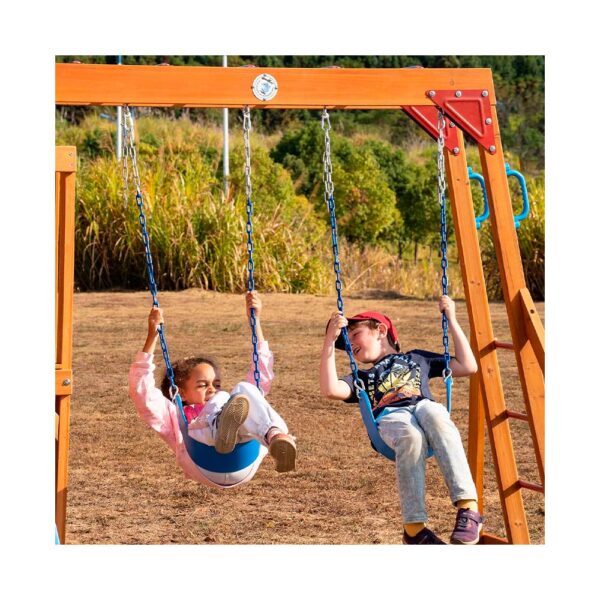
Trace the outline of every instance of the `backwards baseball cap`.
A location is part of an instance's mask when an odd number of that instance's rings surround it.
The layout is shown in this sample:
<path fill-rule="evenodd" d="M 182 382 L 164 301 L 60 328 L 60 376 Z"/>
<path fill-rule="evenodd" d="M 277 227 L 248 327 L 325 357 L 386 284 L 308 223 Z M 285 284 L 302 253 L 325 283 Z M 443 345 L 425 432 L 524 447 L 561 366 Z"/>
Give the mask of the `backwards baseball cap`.
<path fill-rule="evenodd" d="M 385 315 L 381 313 L 372 311 L 366 311 L 368 312 L 363 312 L 348 318 L 349 325 L 354 322 L 357 322 L 371 320 L 384 324 L 388 329 L 388 336 L 392 341 L 394 345 L 398 346 L 398 334 L 391 320 Z M 335 348 L 345 351 L 345 347 L 343 335 L 340 334 L 336 340 L 335 344 Z"/>

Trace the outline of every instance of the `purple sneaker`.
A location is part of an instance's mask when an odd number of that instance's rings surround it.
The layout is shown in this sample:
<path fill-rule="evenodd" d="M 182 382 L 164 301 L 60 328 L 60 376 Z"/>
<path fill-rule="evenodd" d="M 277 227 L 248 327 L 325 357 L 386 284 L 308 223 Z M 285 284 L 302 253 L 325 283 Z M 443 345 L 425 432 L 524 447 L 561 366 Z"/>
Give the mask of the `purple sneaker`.
<path fill-rule="evenodd" d="M 456 523 L 450 539 L 450 544 L 470 545 L 474 545 L 478 543 L 482 527 L 483 519 L 479 512 L 464 508 L 458 510 L 456 519 Z"/>
<path fill-rule="evenodd" d="M 404 531 L 403 538 L 403 544 L 410 545 L 427 545 L 425 544 L 434 545 L 447 545 L 442 540 L 435 535 L 432 531 L 427 528 L 425 528 L 420 531 L 413 537 L 408 535 L 406 531 Z"/>

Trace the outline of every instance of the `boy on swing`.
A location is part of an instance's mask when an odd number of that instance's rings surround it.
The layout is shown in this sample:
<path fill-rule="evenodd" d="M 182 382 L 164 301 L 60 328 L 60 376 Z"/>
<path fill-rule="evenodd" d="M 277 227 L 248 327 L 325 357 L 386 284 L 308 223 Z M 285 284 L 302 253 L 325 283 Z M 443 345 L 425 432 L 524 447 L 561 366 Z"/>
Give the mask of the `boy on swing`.
<path fill-rule="evenodd" d="M 378 312 L 364 312 L 347 319 L 340 312 L 332 314 L 327 326 L 320 362 L 320 390 L 324 397 L 358 403 L 352 375 L 338 379 L 335 360 L 335 349 L 345 349 L 341 329 L 346 327 L 354 356 L 358 362 L 368 365 L 367 369 L 358 371 L 359 380 L 364 384 L 382 440 L 394 450 L 398 487 L 404 524 L 403 543 L 408 544 L 441 544 L 445 543 L 426 527 L 427 516 L 425 504 L 425 469 L 428 447 L 432 449 L 448 487 L 453 504 L 458 508 L 456 523 L 450 539 L 452 544 L 477 544 L 482 526 L 482 518 L 478 511 L 476 491 L 459 433 L 445 407 L 433 401 L 429 388 L 429 379 L 443 376 L 445 368 L 444 355 L 421 350 L 401 352 L 396 329 L 388 317 Z M 439 300 L 439 311 L 445 312 L 456 355 L 450 359 L 450 368 L 454 377 L 468 376 L 477 372 L 477 364 L 467 339 L 457 320 L 454 301 L 446 295 Z"/>

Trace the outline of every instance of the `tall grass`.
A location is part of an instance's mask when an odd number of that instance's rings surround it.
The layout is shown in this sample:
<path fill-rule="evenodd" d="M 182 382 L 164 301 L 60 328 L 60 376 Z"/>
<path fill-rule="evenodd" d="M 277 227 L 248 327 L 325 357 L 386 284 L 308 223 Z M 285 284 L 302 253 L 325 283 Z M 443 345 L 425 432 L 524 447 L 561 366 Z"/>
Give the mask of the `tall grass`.
<path fill-rule="evenodd" d="M 185 119 L 173 120 L 140 117 L 137 121 L 140 174 L 158 289 L 180 290 L 191 287 L 237 293 L 245 289 L 248 270 L 243 144 L 239 133 L 231 134 L 230 193 L 224 198 L 220 146 L 222 132 L 216 128 L 206 128 Z M 113 289 L 143 289 L 147 286 L 144 253 L 134 195 L 124 204 L 121 166 L 115 159 L 115 124 L 91 116 L 79 128 L 57 122 L 57 144 L 77 145 L 80 163 L 77 182 L 75 284 L 82 290 Z M 321 210 L 297 192 L 288 171 L 268 156 L 275 138 L 252 137 L 252 178 L 254 207 L 255 279 L 258 290 L 331 294 L 334 284 L 329 225 Z M 344 289 L 351 293 L 373 288 L 413 297 L 436 297 L 441 287 L 439 258 L 425 245 L 415 260 L 402 259 L 386 248 L 352 243 L 339 239 Z M 526 272 L 543 292 L 543 180 L 529 187 L 533 215 L 523 223 L 520 234 Z M 458 299 L 464 296 L 454 245 L 449 246 L 449 293 Z M 492 267 L 493 245 L 482 231 L 482 253 L 490 286 L 497 286 L 497 268 Z M 428 147 L 407 152 L 415 161 L 429 160 Z"/>

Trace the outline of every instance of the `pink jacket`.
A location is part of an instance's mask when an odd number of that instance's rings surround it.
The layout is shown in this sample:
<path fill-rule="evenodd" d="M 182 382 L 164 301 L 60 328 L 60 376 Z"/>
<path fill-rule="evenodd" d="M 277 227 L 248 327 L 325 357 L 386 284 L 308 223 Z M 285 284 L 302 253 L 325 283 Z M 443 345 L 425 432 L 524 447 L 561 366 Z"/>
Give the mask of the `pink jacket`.
<path fill-rule="evenodd" d="M 140 418 L 157 433 L 175 454 L 176 462 L 182 469 L 186 477 L 198 482 L 214 486 L 199 470 L 188 455 L 179 426 L 176 405 L 166 398 L 155 384 L 154 371 L 156 367 L 153 362 L 153 354 L 138 351 L 128 373 L 129 395 L 133 402 Z M 265 396 L 270 389 L 274 377 L 273 366 L 274 359 L 266 340 L 258 345 L 261 388 Z M 253 363 L 247 375 L 246 381 L 255 384 Z"/>

